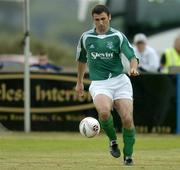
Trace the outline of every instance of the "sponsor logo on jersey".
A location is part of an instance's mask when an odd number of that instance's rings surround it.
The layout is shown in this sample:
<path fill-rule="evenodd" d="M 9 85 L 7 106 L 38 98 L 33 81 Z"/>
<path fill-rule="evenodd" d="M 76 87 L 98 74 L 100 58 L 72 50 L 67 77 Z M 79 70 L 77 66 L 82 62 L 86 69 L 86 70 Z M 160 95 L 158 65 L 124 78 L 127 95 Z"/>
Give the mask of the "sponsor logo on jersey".
<path fill-rule="evenodd" d="M 107 42 L 107 43 L 106 47 L 110 49 L 111 49 L 115 46 L 113 46 L 113 42 Z"/>
<path fill-rule="evenodd" d="M 105 59 L 112 59 L 113 57 L 113 52 L 109 53 L 108 52 L 102 53 L 95 52 L 91 52 L 91 55 L 93 59 L 98 59 L 96 58 Z"/>

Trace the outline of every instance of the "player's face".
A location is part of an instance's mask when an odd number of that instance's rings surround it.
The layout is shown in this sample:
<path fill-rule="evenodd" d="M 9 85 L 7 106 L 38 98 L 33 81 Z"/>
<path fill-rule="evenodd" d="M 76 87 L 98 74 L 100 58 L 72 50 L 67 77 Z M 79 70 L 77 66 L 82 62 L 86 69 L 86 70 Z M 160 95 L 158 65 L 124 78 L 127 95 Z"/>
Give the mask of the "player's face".
<path fill-rule="evenodd" d="M 106 33 L 109 27 L 109 23 L 111 18 L 110 14 L 109 16 L 104 12 L 100 14 L 93 14 L 93 18 L 96 29 L 97 32 L 101 34 Z"/>

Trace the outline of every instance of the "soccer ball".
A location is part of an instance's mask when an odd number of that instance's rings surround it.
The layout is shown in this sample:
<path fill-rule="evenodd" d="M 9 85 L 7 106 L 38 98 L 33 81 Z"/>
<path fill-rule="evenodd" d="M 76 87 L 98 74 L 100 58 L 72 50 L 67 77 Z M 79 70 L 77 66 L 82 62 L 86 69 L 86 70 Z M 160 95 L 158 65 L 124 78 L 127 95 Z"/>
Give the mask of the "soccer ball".
<path fill-rule="evenodd" d="M 87 137 L 90 138 L 91 138 L 97 135 L 98 133 L 99 135 L 100 129 L 100 125 L 99 123 L 95 118 L 91 117 L 87 117 L 85 118 L 80 122 L 79 126 L 79 130 L 82 135 Z"/>

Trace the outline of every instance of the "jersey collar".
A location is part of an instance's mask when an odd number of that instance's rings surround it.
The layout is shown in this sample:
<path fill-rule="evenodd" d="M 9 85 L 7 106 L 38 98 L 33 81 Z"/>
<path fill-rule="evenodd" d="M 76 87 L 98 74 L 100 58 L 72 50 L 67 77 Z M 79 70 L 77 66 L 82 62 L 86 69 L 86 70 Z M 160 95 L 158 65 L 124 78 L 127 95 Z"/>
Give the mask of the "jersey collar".
<path fill-rule="evenodd" d="M 111 27 L 109 27 L 107 32 L 104 34 L 99 34 L 96 32 L 96 28 L 94 26 L 94 34 L 97 35 L 107 35 L 111 33 Z"/>

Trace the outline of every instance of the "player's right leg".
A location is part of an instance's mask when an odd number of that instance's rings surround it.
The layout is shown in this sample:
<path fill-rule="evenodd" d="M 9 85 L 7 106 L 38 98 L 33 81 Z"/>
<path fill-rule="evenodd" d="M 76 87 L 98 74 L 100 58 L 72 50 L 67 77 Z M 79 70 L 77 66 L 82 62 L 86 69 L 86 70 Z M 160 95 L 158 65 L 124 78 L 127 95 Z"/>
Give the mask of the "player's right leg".
<path fill-rule="evenodd" d="M 116 132 L 114 126 L 113 122 L 113 118 L 111 114 L 112 106 L 112 99 L 106 95 L 102 94 L 99 94 L 95 96 L 94 101 L 95 106 L 99 115 L 99 119 L 102 129 L 104 130 L 108 137 L 110 142 L 110 152 L 112 156 L 116 158 L 120 157 L 120 151 L 118 147 L 117 140 Z"/>

